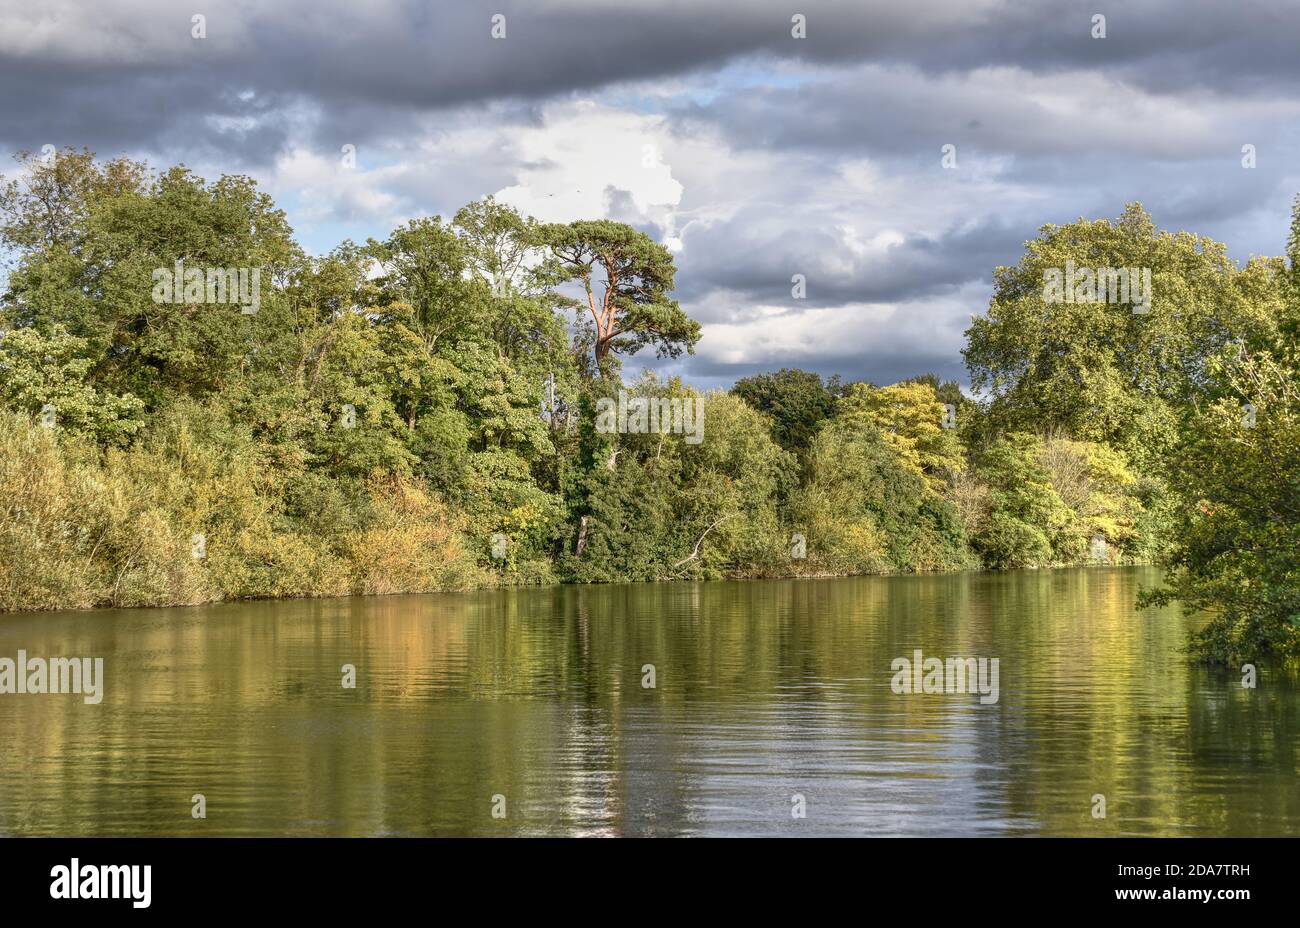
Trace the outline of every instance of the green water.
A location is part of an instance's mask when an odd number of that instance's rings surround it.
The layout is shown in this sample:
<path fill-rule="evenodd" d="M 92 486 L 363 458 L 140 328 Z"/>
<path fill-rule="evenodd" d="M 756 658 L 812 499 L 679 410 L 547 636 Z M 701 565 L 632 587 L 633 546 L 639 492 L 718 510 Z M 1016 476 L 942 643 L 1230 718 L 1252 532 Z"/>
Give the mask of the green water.
<path fill-rule="evenodd" d="M 1250 835 L 1300 833 L 1300 692 L 1295 677 L 1261 668 L 1257 689 L 1242 688 L 1240 676 L 1190 665 L 1181 652 L 1191 622 L 1172 610 L 1136 613 L 1133 594 L 1158 576 L 1142 569 L 1094 569 L 907 577 L 582 587 L 459 594 L 231 604 L 198 608 L 0 616 L 0 655 L 104 657 L 104 696 L 97 706 L 74 694 L 0 694 L 0 834 L 119 835 Z M 926 656 L 998 658 L 999 700 L 987 705 L 970 693 L 897 695 L 890 662 L 919 648 Z M 356 687 L 342 687 L 344 663 L 356 667 Z M 206 819 L 191 815 L 195 793 L 206 799 Z M 1093 816 L 1097 794 L 1105 795 L 1106 818 Z M 654 664 L 655 688 L 643 687 L 646 664 Z"/>

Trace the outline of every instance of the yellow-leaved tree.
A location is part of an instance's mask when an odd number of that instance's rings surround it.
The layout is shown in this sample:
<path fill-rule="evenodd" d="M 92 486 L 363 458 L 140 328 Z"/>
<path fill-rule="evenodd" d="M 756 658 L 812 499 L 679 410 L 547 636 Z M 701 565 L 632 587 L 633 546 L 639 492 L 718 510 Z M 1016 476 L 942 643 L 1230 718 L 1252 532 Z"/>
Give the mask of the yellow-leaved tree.
<path fill-rule="evenodd" d="M 840 402 L 838 417 L 849 422 L 858 417 L 865 418 L 876 426 L 907 468 L 925 478 L 930 487 L 938 492 L 946 485 L 950 476 L 960 473 L 963 468 L 962 450 L 954 429 L 944 427 L 946 409 L 930 384 L 923 382 L 908 382 L 878 388 L 864 383 L 851 384 Z"/>

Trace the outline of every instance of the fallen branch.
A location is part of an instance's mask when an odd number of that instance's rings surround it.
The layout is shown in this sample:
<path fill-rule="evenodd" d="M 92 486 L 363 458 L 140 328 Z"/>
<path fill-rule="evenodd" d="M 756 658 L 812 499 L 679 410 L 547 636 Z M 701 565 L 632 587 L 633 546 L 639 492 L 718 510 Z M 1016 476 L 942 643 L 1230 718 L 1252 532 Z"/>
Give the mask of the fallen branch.
<path fill-rule="evenodd" d="M 690 561 L 698 558 L 700 546 L 707 535 L 720 524 L 738 515 L 736 512 L 718 519 L 707 528 L 705 530 L 697 541 L 691 554 L 681 560 L 672 566 L 671 570 L 676 570 L 677 568 Z"/>

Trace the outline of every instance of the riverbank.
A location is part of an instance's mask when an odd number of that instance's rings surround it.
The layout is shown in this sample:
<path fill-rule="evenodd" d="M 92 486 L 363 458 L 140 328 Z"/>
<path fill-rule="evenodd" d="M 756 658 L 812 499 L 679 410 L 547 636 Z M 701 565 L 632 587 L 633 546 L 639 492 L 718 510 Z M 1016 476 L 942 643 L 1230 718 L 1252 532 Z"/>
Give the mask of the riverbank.
<path fill-rule="evenodd" d="M 553 579 L 521 582 L 481 566 L 474 573 L 478 583 L 419 588 L 389 588 L 363 591 L 344 588 L 303 592 L 278 596 L 216 597 L 186 601 L 121 603 L 110 602 L 85 605 L 62 604 L 0 610 L 0 618 L 46 612 L 87 612 L 120 609 L 159 609 L 259 602 L 328 600 L 342 598 L 398 596 L 450 593 L 467 593 L 509 590 L 580 588 L 624 585 L 629 581 L 581 582 Z M 788 580 L 812 581 L 860 578 L 894 578 L 969 574 L 994 574 L 1005 572 L 989 568 L 967 568 L 961 570 L 855 573 L 816 572 L 805 570 L 773 571 L 729 575 L 715 578 L 664 577 L 632 582 L 636 585 L 692 581 L 710 584 Z M 1114 564 L 1098 562 L 1086 565 L 1070 564 L 1053 564 L 1021 569 L 1049 571 L 1114 567 L 1142 568 L 1155 566 L 1148 564 Z"/>
<path fill-rule="evenodd" d="M 842 451 L 876 461 L 870 473 L 778 493 L 775 484 L 760 486 L 764 509 L 758 517 L 666 522 L 666 506 L 692 511 L 701 504 L 682 499 L 702 480 L 737 492 L 746 486 L 716 472 L 658 475 L 655 493 L 642 493 L 632 509 L 605 506 L 606 495 L 645 490 L 643 478 L 604 471 L 607 486 L 590 494 L 602 504 L 587 516 L 479 500 L 471 493 L 451 505 L 423 479 L 412 475 L 332 476 L 276 463 L 252 437 L 213 439 L 213 419 L 188 406 L 129 447 L 102 447 L 0 410 L 0 612 L 195 605 L 214 602 L 473 590 L 498 587 L 657 580 L 890 575 L 994 567 L 1136 562 L 1144 527 L 1131 512 L 1119 521 L 1091 490 L 1078 514 L 1057 504 L 1050 534 L 1000 516 L 990 504 L 957 509 L 880 447 L 850 444 Z M 710 395 L 710 454 L 750 434 L 717 423 L 726 413 L 757 416 L 727 395 Z M 1123 546 L 1107 544 L 1096 525 L 1125 540 Z M 829 465 L 810 465 L 811 474 L 831 472 Z M 1068 442 L 1042 445 L 1059 454 Z M 731 511 L 745 500 L 725 501 Z"/>

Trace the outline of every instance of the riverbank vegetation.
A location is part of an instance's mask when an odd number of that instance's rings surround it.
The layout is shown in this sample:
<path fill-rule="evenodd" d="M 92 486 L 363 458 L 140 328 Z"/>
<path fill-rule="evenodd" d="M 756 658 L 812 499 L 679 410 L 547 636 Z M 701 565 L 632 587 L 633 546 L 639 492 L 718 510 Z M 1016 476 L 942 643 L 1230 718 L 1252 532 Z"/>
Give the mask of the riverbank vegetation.
<path fill-rule="evenodd" d="M 326 256 L 308 256 L 271 200 L 243 176 L 208 182 L 179 167 L 155 173 L 143 164 L 66 150 L 51 161 L 26 156 L 0 195 L 0 238 L 11 259 L 0 317 L 0 610 L 195 603 L 222 599 L 461 589 L 496 584 L 777 576 L 1161 562 L 1171 566 L 1169 586 L 1149 599 L 1179 598 L 1216 616 L 1197 646 L 1216 661 L 1296 648 L 1300 597 L 1296 324 L 1300 321 L 1300 246 L 1293 228 L 1289 259 L 1256 259 L 1239 268 L 1219 242 L 1160 230 L 1137 204 L 1116 219 L 1044 227 L 1016 266 L 996 269 L 993 302 L 969 329 L 965 355 L 976 400 L 930 374 L 894 384 L 850 383 L 791 368 L 741 379 L 731 390 L 702 394 L 677 379 L 625 375 L 624 365 L 643 348 L 669 358 L 693 351 L 701 331 L 673 299 L 673 255 L 643 233 L 607 220 L 543 225 L 488 197 L 445 217 L 413 220 L 382 241 L 344 242 Z M 1146 312 L 1118 303 L 1045 301 L 1044 270 L 1077 265 L 1151 268 L 1154 298 Z M 702 436 L 599 431 L 595 403 L 619 393 L 702 405 Z M 260 269 L 257 309 L 213 298 L 201 268 Z M 182 299 L 155 300 L 156 271 L 178 265 L 201 274 Z"/>

